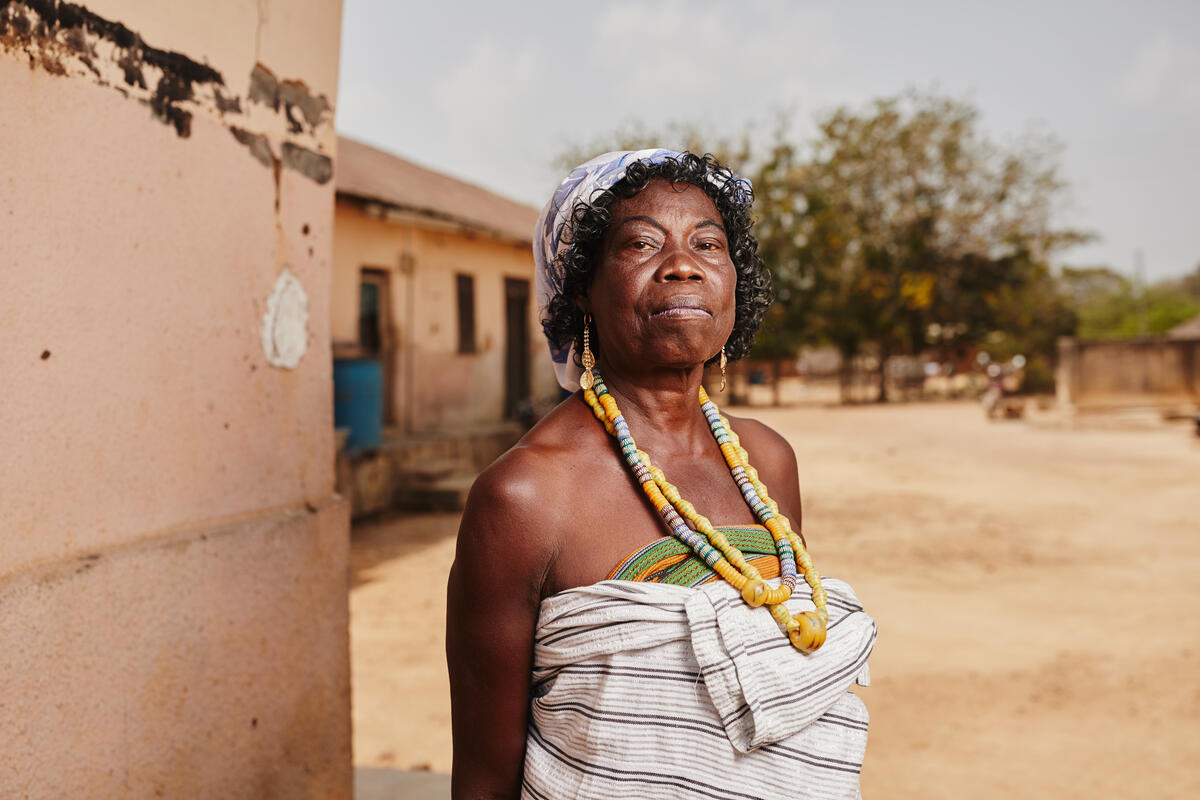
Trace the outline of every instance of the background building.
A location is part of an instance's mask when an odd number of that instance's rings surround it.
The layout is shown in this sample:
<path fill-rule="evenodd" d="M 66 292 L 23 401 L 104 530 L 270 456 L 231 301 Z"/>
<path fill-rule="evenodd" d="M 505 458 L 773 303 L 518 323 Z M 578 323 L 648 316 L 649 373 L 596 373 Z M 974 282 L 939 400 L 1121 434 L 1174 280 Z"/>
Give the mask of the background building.
<path fill-rule="evenodd" d="M 340 140 L 334 232 L 332 326 L 337 422 L 347 430 L 346 452 L 339 462 L 339 490 L 350 500 L 356 516 L 395 507 L 460 507 L 476 473 L 517 440 L 527 424 L 558 399 L 560 393 L 548 357 L 535 300 L 531 240 L 538 210 L 344 137 Z"/>
<path fill-rule="evenodd" d="M 534 301 L 531 235 L 539 210 L 344 137 L 340 139 L 335 222 L 332 327 L 335 357 L 364 357 L 379 360 L 383 375 L 385 424 L 404 432 L 457 431 L 467 426 L 500 422 L 518 416 L 531 401 L 553 399 L 557 391 Z"/>

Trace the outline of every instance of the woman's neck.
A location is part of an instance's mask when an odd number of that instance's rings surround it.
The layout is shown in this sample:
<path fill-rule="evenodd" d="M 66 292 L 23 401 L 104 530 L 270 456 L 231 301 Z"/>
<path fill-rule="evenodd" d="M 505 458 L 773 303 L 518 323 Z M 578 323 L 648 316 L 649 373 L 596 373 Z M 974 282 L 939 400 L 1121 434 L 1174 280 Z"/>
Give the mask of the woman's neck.
<path fill-rule="evenodd" d="M 640 448 L 652 454 L 697 453 L 712 447 L 712 435 L 699 404 L 698 395 L 703 375 L 703 365 L 677 370 L 657 370 L 651 374 L 629 376 L 619 373 L 600 373 L 617 404 Z"/>

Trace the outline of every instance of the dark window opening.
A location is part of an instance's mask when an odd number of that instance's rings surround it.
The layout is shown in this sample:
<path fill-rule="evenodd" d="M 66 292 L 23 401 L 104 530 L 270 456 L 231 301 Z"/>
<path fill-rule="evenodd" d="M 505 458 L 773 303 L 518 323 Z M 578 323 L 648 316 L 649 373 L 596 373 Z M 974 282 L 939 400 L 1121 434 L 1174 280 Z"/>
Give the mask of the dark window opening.
<path fill-rule="evenodd" d="M 383 287 L 381 278 L 364 270 L 360 286 L 359 325 L 359 344 L 363 355 L 370 357 L 378 355 L 383 348 L 383 337 L 381 313 L 381 291 Z"/>
<path fill-rule="evenodd" d="M 394 422 L 393 393 L 395 344 L 394 323 L 391 313 L 391 298 L 388 269 L 365 267 L 361 271 L 358 322 L 358 345 L 348 356 L 360 359 L 370 359 L 378 362 L 381 370 L 383 411 L 384 424 Z"/>
<path fill-rule="evenodd" d="M 529 409 L 530 387 L 530 362 L 529 317 L 530 283 L 525 279 L 505 278 L 505 322 L 506 326 L 505 387 L 505 414 L 510 417 L 523 417 L 522 408 Z"/>
<path fill-rule="evenodd" d="M 476 352 L 474 283 L 473 276 L 464 274 L 456 274 L 457 290 L 458 322 L 458 353 L 463 354 L 472 354 Z"/>

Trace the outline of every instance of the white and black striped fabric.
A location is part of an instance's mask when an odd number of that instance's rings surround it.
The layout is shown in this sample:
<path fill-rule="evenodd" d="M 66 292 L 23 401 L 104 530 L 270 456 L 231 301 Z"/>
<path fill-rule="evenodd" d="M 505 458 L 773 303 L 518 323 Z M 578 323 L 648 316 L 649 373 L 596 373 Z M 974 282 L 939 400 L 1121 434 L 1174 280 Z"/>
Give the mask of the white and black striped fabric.
<path fill-rule="evenodd" d="M 794 650 L 766 609 L 750 609 L 723 580 L 692 588 L 667 584 L 607 581 L 557 594 L 542 602 L 535 645 L 532 710 L 523 780 L 523 800 L 678 798 L 718 800 L 772 798 L 837 800 L 859 798 L 859 775 L 866 747 L 868 714 L 860 698 L 848 691 L 852 684 L 869 685 L 867 660 L 876 639 L 876 627 L 847 583 L 823 577 L 831 620 L 825 645 L 809 656 Z M 814 608 L 806 597 L 787 602 L 793 613 Z"/>

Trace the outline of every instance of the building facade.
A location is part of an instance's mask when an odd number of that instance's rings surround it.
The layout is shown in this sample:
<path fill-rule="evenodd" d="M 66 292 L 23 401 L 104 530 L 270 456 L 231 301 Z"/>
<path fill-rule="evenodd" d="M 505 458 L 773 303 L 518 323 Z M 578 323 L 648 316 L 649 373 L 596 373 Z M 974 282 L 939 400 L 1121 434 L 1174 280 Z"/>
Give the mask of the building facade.
<path fill-rule="evenodd" d="M 335 357 L 377 360 L 382 372 L 384 425 L 402 434 L 449 433 L 530 416 L 533 406 L 554 401 L 559 393 L 546 352 L 534 295 L 531 237 L 538 210 L 502 197 L 345 137 L 340 139 L 335 218 L 332 330 Z"/>

